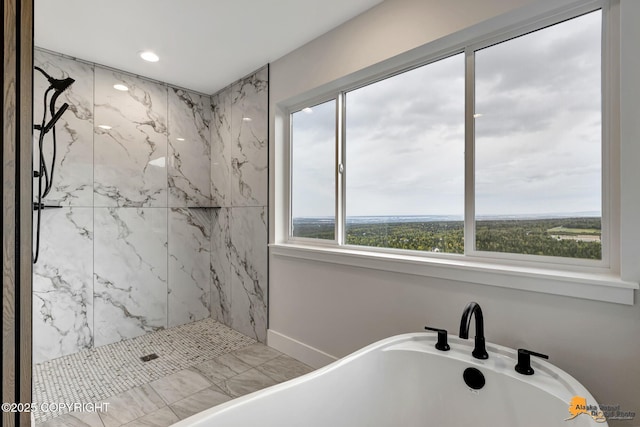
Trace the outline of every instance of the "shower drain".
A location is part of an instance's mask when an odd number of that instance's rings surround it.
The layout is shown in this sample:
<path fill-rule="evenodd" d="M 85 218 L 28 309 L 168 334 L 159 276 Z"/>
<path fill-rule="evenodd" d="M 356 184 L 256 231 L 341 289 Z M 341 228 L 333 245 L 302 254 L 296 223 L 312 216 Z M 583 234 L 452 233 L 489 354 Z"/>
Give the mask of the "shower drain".
<path fill-rule="evenodd" d="M 140 358 L 143 362 L 147 362 L 151 360 L 157 359 L 159 357 L 157 354 L 153 353 L 140 357 Z"/>

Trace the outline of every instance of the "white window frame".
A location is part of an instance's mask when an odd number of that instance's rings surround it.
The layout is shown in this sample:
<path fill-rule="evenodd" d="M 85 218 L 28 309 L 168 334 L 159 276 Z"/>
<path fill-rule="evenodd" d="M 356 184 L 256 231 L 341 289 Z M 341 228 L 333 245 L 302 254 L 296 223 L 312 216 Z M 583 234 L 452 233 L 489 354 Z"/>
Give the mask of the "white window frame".
<path fill-rule="evenodd" d="M 453 36 L 454 42 L 420 57 L 412 57 L 403 63 L 376 67 L 377 71 L 359 79 L 355 78 L 348 84 L 337 84 L 321 94 L 306 98 L 298 97 L 295 103 L 278 105 L 282 109 L 284 154 L 283 159 L 289 170 L 284 180 L 286 195 L 282 200 L 286 214 L 286 236 L 281 235 L 280 242 L 272 245 L 272 254 L 376 269 L 561 295 L 627 304 L 633 304 L 633 295 L 639 284 L 624 281 L 620 278 L 619 229 L 619 181 L 610 173 L 618 167 L 619 160 L 613 153 L 619 150 L 619 120 L 615 107 L 619 97 L 619 89 L 610 84 L 620 72 L 616 63 L 619 40 L 615 34 L 619 26 L 619 15 L 610 12 L 611 4 L 618 0 L 593 0 L 524 20 L 462 41 Z M 475 250 L 475 197 L 473 112 L 474 106 L 473 51 L 526 34 L 599 9 L 602 11 L 602 260 L 593 260 L 479 251 Z M 465 112 L 465 255 L 345 245 L 345 178 L 339 169 L 345 163 L 344 130 L 344 94 L 355 89 L 461 52 L 465 54 L 466 67 Z M 304 108 L 336 98 L 336 155 L 335 182 L 336 186 L 335 239 L 331 240 L 296 237 L 292 236 L 291 191 L 291 114 Z"/>
<path fill-rule="evenodd" d="M 287 180 L 288 187 L 287 202 L 287 233 L 289 241 L 303 244 L 337 246 L 342 242 L 341 228 L 338 215 L 342 208 L 343 203 L 342 201 L 344 193 L 340 190 L 341 178 L 338 168 L 342 161 L 342 157 L 340 153 L 341 141 L 340 131 L 341 127 L 341 98 L 338 93 L 330 93 L 320 97 L 315 98 L 310 101 L 306 101 L 289 109 L 286 129 L 286 133 L 288 161 L 288 176 L 291 178 Z M 293 215 L 292 211 L 293 207 L 292 199 L 293 193 L 292 189 L 293 163 L 292 155 L 293 147 L 291 143 L 293 122 L 292 115 L 300 111 L 305 108 L 312 108 L 316 106 L 334 100 L 336 101 L 336 113 L 335 111 L 336 122 L 334 148 L 335 146 L 334 163 L 335 167 L 334 172 L 335 176 L 334 181 L 335 186 L 334 199 L 335 203 L 334 210 L 334 217 L 335 221 L 334 228 L 334 239 L 323 239 L 299 237 L 293 235 Z"/>
<path fill-rule="evenodd" d="M 608 2 L 603 1 L 581 9 L 573 10 L 531 23 L 514 30 L 468 45 L 465 50 L 466 61 L 465 130 L 465 256 L 482 259 L 489 258 L 547 264 L 553 264 L 609 270 L 611 268 L 610 249 L 611 245 L 610 208 L 607 197 L 610 186 L 609 152 L 613 136 L 606 131 L 610 128 L 605 112 L 610 104 L 608 100 L 611 95 L 609 90 L 605 90 L 605 70 L 609 65 L 605 55 L 608 50 L 607 41 Z M 475 92 L 475 52 L 492 46 L 583 15 L 600 9 L 602 10 L 601 77 L 602 98 L 601 105 L 602 118 L 601 137 L 601 260 L 596 260 L 538 255 L 528 255 L 513 253 L 480 251 L 476 249 L 475 186 L 475 122 L 474 118 Z"/>

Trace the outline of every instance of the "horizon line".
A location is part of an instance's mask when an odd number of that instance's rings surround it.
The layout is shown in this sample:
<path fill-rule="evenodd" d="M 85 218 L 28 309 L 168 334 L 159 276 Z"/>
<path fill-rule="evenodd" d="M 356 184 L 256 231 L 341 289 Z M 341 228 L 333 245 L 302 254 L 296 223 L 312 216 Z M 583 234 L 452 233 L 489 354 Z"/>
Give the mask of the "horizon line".
<path fill-rule="evenodd" d="M 549 219 L 558 218 L 601 218 L 602 214 L 600 212 L 590 211 L 585 212 L 563 213 L 537 213 L 515 214 L 486 214 L 478 215 L 475 217 L 479 219 L 486 218 L 545 218 Z M 424 217 L 443 217 L 456 218 L 461 221 L 464 220 L 464 215 L 442 214 L 385 214 L 381 215 L 356 215 L 346 216 L 345 218 L 391 218 Z M 335 215 L 317 215 L 315 216 L 300 216 L 292 217 L 292 219 L 307 219 L 311 218 L 324 219 L 335 219 Z"/>

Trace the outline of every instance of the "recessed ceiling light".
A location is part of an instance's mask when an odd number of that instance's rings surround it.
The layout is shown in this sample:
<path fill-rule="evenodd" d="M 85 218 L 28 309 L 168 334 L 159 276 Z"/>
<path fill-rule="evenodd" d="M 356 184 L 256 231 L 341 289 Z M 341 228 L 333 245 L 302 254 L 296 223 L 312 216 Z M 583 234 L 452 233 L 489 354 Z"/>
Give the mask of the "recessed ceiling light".
<path fill-rule="evenodd" d="M 248 122 L 252 121 L 253 120 L 249 117 L 243 117 L 242 119 L 243 121 Z"/>
<path fill-rule="evenodd" d="M 159 57 L 153 52 L 149 51 L 145 51 L 140 53 L 140 57 L 144 60 L 150 62 L 157 62 L 159 61 Z"/>
<path fill-rule="evenodd" d="M 308 107 L 306 107 L 302 109 L 302 112 L 309 114 L 313 112 L 312 108 Z"/>
<path fill-rule="evenodd" d="M 108 125 L 98 125 L 98 127 L 105 130 L 109 130 L 113 128 L 112 127 Z"/>
<path fill-rule="evenodd" d="M 178 141 L 185 141 L 185 138 L 179 137 L 175 139 Z"/>
<path fill-rule="evenodd" d="M 121 91 L 128 91 L 128 87 L 122 84 L 115 84 L 113 85 L 114 89 Z"/>

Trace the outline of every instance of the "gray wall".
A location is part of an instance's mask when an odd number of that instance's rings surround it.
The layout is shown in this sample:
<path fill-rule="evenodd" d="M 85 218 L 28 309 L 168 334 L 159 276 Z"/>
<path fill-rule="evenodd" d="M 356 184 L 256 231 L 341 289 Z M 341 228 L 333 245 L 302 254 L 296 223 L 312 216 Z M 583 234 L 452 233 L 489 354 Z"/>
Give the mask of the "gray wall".
<path fill-rule="evenodd" d="M 428 324 L 456 331 L 464 304 L 472 300 L 479 302 L 485 313 L 485 329 L 488 341 L 516 348 L 523 347 L 549 354 L 552 362 L 580 380 L 601 404 L 621 405 L 622 409 L 640 412 L 640 310 L 637 303 L 631 306 L 482 285 L 468 281 L 439 279 L 277 255 L 270 256 L 269 343 L 316 365 L 345 355 L 367 344 L 394 334 L 420 330 Z M 427 44 L 436 52 L 444 36 L 450 43 L 460 36 L 470 37 L 488 22 L 508 22 L 573 2 L 568 1 L 524 0 L 506 2 L 499 0 L 444 2 L 432 0 L 389 0 L 271 64 L 270 108 L 273 127 L 270 137 L 271 243 L 281 243 L 286 232 L 284 219 L 285 171 L 281 162 L 285 159 L 282 120 L 278 107 L 279 103 L 297 101 L 355 79 L 352 74 L 367 68 L 367 75 L 373 75 L 396 55 L 404 53 L 411 59 L 411 49 Z M 613 150 L 614 164 L 619 161 L 620 167 L 612 171 L 613 181 L 620 180 L 621 204 L 613 207 L 614 221 L 620 221 L 620 274 L 624 280 L 637 283 L 640 279 L 640 223 L 640 194 L 637 190 L 640 128 L 637 113 L 640 109 L 640 64 L 637 54 L 638 29 L 636 24 L 640 18 L 640 3 L 633 0 L 621 0 L 621 50 L 620 151 Z M 609 82 L 615 85 L 619 76 L 609 76 Z M 638 425 L 637 420 L 619 425 Z"/>

